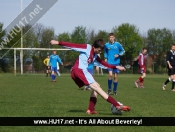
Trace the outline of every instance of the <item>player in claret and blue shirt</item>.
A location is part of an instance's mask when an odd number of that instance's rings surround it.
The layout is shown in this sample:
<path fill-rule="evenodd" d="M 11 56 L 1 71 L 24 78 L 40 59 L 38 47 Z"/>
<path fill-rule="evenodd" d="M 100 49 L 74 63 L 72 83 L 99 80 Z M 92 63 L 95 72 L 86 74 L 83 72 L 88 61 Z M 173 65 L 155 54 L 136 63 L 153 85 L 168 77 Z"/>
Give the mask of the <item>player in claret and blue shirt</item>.
<path fill-rule="evenodd" d="M 55 50 L 54 50 L 52 55 L 50 57 L 51 70 L 52 74 L 51 72 L 52 76 L 51 74 L 52 80 L 52 82 L 56 82 L 55 77 L 56 79 L 57 67 L 57 62 L 61 64 L 62 66 L 63 64 L 61 60 L 58 55 L 57 55 Z"/>
<path fill-rule="evenodd" d="M 53 45 L 60 45 L 67 48 L 80 52 L 80 53 L 74 65 L 71 70 L 71 76 L 74 81 L 80 88 L 86 85 L 87 86 L 89 85 L 92 90 L 90 95 L 90 99 L 89 106 L 86 112 L 88 114 L 97 114 L 97 111 L 95 111 L 95 107 L 97 100 L 97 96 L 98 94 L 104 99 L 108 102 L 114 105 L 117 109 L 125 111 L 130 111 L 130 107 L 121 105 L 113 98 L 105 92 L 103 90 L 100 85 L 96 82 L 92 75 L 88 71 L 88 65 L 96 61 L 106 67 L 114 69 L 117 68 L 120 70 L 125 70 L 125 68 L 121 66 L 117 66 L 111 65 L 104 61 L 100 59 L 101 58 L 97 55 L 101 53 L 102 49 L 103 51 L 104 44 L 102 39 L 99 39 L 94 42 L 92 46 L 88 44 L 77 44 L 66 42 L 62 42 L 54 40 L 50 40 L 52 41 L 50 43 Z M 81 99 L 80 102 L 76 102 L 79 103 L 81 103 Z M 77 98 L 79 97 L 74 97 Z"/>
<path fill-rule="evenodd" d="M 121 44 L 120 43 L 115 41 L 115 38 L 114 33 L 110 33 L 109 36 L 109 42 L 105 44 L 104 51 L 104 55 L 105 61 L 112 65 L 119 66 L 120 64 L 120 56 L 122 56 L 125 52 L 125 51 Z M 116 95 L 117 95 L 118 78 L 119 71 L 120 70 L 116 69 L 109 68 L 108 70 L 109 74 L 108 79 L 108 93 L 109 95 L 112 90 L 112 83 L 113 81 L 114 86 L 113 91 L 115 96 Z M 112 77 L 114 73 L 114 82 L 113 80 L 112 82 Z"/>

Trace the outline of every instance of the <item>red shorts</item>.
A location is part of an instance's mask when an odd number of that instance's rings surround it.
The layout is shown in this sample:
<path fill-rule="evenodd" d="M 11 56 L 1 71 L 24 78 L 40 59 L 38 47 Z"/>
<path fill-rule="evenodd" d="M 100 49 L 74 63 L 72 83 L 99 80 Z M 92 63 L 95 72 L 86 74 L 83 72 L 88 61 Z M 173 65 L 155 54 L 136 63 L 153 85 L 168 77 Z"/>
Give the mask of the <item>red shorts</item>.
<path fill-rule="evenodd" d="M 142 73 L 140 74 L 145 73 L 146 73 L 146 66 L 144 66 L 141 68 L 139 65 L 139 73 Z M 143 67 L 145 69 L 142 69 Z"/>
<path fill-rule="evenodd" d="M 83 87 L 84 85 L 88 85 L 96 81 L 94 80 L 93 76 L 87 71 L 89 70 L 84 70 L 80 69 L 76 68 L 78 69 L 73 69 L 71 72 L 71 77 L 74 81 L 79 87 Z"/>

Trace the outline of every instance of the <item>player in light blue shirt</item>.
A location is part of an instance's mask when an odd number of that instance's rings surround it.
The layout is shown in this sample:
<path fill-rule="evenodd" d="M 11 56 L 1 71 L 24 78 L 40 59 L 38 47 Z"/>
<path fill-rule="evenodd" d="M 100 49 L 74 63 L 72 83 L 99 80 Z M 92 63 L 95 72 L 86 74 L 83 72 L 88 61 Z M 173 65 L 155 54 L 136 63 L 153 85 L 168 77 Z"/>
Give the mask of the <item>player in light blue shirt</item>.
<path fill-rule="evenodd" d="M 57 54 L 56 56 L 56 51 L 54 50 L 52 55 L 50 56 L 50 60 L 52 75 L 51 76 L 52 78 L 52 82 L 56 82 L 55 77 L 56 79 L 57 67 L 57 62 L 61 64 L 62 66 L 63 64 L 61 60 Z"/>
<path fill-rule="evenodd" d="M 109 36 L 109 42 L 105 44 L 104 51 L 104 55 L 105 61 L 109 63 L 110 64 L 117 66 L 120 64 L 120 56 L 122 56 L 125 52 L 125 51 L 121 44 L 120 43 L 115 41 L 115 37 L 113 33 L 110 33 Z M 109 74 L 108 81 L 108 93 L 109 95 L 112 89 L 112 77 L 114 73 L 114 82 L 113 80 L 114 87 L 113 89 L 114 95 L 117 95 L 118 78 L 119 70 L 117 69 L 113 69 L 109 68 L 108 70 Z"/>
<path fill-rule="evenodd" d="M 93 76 L 94 72 L 94 64 L 93 63 L 89 63 L 87 69 L 89 73 Z M 85 86 L 84 90 L 91 90 L 90 86 L 88 85 L 89 86 Z"/>

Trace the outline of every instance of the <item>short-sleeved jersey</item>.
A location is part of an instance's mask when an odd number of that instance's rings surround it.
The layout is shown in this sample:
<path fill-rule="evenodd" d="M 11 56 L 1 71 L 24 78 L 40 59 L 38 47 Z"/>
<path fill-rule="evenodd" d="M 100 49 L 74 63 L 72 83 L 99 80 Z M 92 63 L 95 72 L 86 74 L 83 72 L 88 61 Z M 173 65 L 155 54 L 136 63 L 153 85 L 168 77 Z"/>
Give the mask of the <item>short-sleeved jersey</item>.
<path fill-rule="evenodd" d="M 166 57 L 166 61 L 169 61 L 171 65 L 171 66 L 175 66 L 175 51 L 170 50 L 169 52 L 168 50 Z"/>
<path fill-rule="evenodd" d="M 141 68 L 142 68 L 146 66 L 146 61 L 147 55 L 145 55 L 141 53 L 140 54 L 138 59 L 138 63 L 140 67 Z"/>
<path fill-rule="evenodd" d="M 57 67 L 57 63 L 58 61 L 61 65 L 62 63 L 62 62 L 58 55 L 56 55 L 52 54 L 50 57 L 50 63 L 52 67 Z"/>
<path fill-rule="evenodd" d="M 89 64 L 87 69 L 90 70 L 88 69 L 93 69 L 94 67 L 93 63 L 91 63 Z"/>
<path fill-rule="evenodd" d="M 104 58 L 107 59 L 109 64 L 115 65 L 119 65 L 120 63 L 120 55 L 121 57 L 125 52 L 125 51 L 121 44 L 119 42 L 109 43 L 109 42 L 105 44 L 104 49 Z M 119 57 L 116 58 L 115 55 L 119 55 Z"/>

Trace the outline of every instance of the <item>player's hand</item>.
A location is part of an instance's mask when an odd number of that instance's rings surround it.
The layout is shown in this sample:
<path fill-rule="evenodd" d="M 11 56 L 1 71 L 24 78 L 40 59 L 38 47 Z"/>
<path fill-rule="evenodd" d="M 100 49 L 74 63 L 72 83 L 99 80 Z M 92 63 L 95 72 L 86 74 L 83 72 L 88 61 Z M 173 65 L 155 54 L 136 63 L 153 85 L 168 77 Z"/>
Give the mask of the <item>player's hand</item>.
<path fill-rule="evenodd" d="M 144 70 L 144 68 L 140 68 L 143 70 Z"/>
<path fill-rule="evenodd" d="M 173 66 L 169 65 L 169 68 L 172 69 L 172 67 Z"/>
<path fill-rule="evenodd" d="M 51 40 L 50 43 L 52 45 L 58 45 L 59 43 L 59 41 L 53 40 Z"/>
<path fill-rule="evenodd" d="M 107 62 L 107 59 L 103 60 L 106 62 Z"/>
<path fill-rule="evenodd" d="M 126 71 L 126 69 L 122 66 L 117 66 L 115 67 L 121 71 Z"/>
<path fill-rule="evenodd" d="M 117 58 L 120 56 L 117 54 L 114 55 L 116 59 Z"/>

